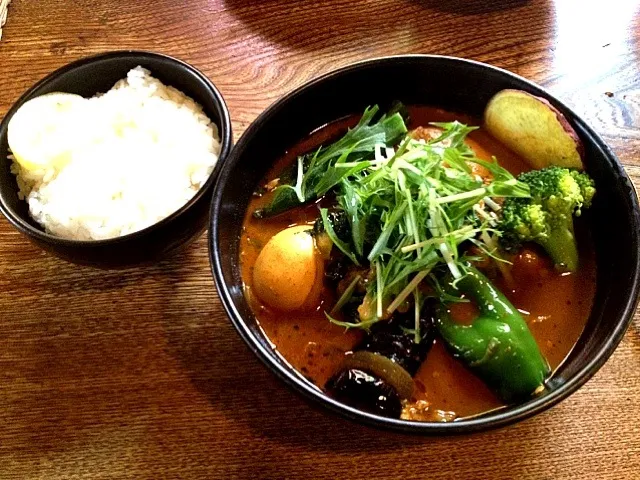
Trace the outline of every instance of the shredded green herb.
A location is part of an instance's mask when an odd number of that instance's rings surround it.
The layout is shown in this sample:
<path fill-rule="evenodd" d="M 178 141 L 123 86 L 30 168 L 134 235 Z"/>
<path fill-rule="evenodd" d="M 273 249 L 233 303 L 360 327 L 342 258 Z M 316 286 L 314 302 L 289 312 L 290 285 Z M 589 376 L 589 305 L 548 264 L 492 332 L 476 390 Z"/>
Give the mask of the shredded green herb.
<path fill-rule="evenodd" d="M 344 179 L 368 167 L 370 162 L 362 160 L 372 158 L 377 145 L 392 146 L 408 132 L 402 116 L 398 113 L 384 115 L 374 122 L 379 110 L 378 105 L 366 109 L 358 124 L 335 143 L 319 149 L 313 153 L 298 157 L 295 167 L 295 173 L 283 176 L 291 178 L 291 182 L 280 185 L 274 191 L 273 198 L 269 205 L 253 213 L 256 217 L 261 218 L 276 215 L 296 206 L 319 198 L 340 183 Z"/>
<path fill-rule="evenodd" d="M 419 339 L 419 309 L 427 296 L 421 293 L 420 284 L 427 283 L 442 298 L 445 294 L 438 284 L 436 272 L 450 271 L 454 278 L 460 278 L 464 273 L 461 245 L 466 242 L 474 243 L 491 256 L 495 256 L 494 245 L 488 245 L 482 240 L 495 232 L 491 207 L 496 208 L 495 197 L 529 197 L 529 186 L 518 181 L 494 159 L 490 161 L 480 160 L 465 142 L 467 135 L 476 129 L 457 122 L 432 124 L 442 129 L 442 135 L 429 141 L 413 139 L 399 114 L 383 116 L 374 124 L 378 106 L 366 110 L 359 124 L 336 143 L 320 149 L 311 156 L 298 159 L 298 173 L 295 184 L 279 186 L 273 203 L 265 210 L 270 214 L 281 211 L 285 204 L 279 196 L 289 195 L 289 205 L 298 205 L 331 192 L 335 194 L 338 207 L 347 215 L 351 233 L 350 240 L 340 240 L 334 232 L 325 209 L 320 210 L 325 230 L 335 245 L 356 265 L 369 264 L 375 274 L 375 281 L 367 282 L 367 291 L 356 322 L 341 322 L 327 315 L 332 322 L 347 327 L 368 328 L 380 320 L 387 318 L 404 302 L 413 297 L 415 310 L 415 339 Z M 490 173 L 490 177 L 482 178 L 474 174 L 473 164 L 483 167 Z"/>

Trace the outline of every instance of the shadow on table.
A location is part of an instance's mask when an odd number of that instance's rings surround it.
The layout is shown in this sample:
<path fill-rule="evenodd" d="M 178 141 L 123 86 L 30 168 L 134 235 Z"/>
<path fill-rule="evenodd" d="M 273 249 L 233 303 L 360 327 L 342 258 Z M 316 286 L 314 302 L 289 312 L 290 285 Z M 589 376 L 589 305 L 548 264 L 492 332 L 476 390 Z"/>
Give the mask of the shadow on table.
<path fill-rule="evenodd" d="M 240 339 L 225 316 L 219 305 L 209 321 L 194 319 L 191 325 L 172 325 L 170 320 L 166 325 L 169 346 L 187 371 L 194 386 L 209 400 L 214 410 L 222 412 L 232 422 L 246 426 L 259 438 L 265 438 L 291 448 L 347 455 L 352 454 L 398 452 L 407 448 L 424 451 L 423 462 L 428 460 L 429 445 L 437 442 L 452 446 L 451 455 L 456 458 L 455 451 L 467 447 L 464 456 L 480 458 L 483 448 L 477 439 L 488 434 L 464 435 L 446 438 L 423 437 L 384 432 L 351 422 L 329 413 L 314 404 L 308 403 L 278 380 L 257 360 Z M 503 429 L 500 434 L 502 441 L 511 438 L 527 438 L 531 430 L 538 430 L 543 417 L 538 417 L 514 428 Z M 244 429 L 237 427 L 238 433 Z M 542 440 L 535 444 L 544 444 Z"/>
<path fill-rule="evenodd" d="M 196 389 L 208 399 L 216 416 L 221 413 L 230 424 L 224 430 L 232 435 L 222 442 L 226 445 L 239 443 L 248 428 L 247 447 L 234 448 L 236 463 L 249 465 L 264 478 L 294 478 L 299 475 L 298 464 L 308 462 L 313 458 L 335 463 L 339 469 L 350 468 L 359 479 L 359 472 L 371 471 L 369 457 L 379 464 L 381 458 L 388 459 L 389 470 L 377 472 L 383 478 L 403 478 L 405 473 L 426 478 L 444 471 L 455 472 L 462 478 L 479 478 L 477 471 L 506 475 L 500 478 L 524 478 L 531 468 L 530 462 L 547 454 L 549 437 L 561 434 L 561 426 L 551 424 L 547 413 L 518 425 L 494 432 L 448 437 L 420 437 L 380 431 L 342 419 L 306 402 L 276 379 L 253 355 L 244 345 L 220 310 L 207 323 L 195 319 L 190 327 L 168 326 L 169 347 L 182 364 Z M 291 457 L 278 459 L 278 452 L 291 452 Z M 256 444 L 261 445 L 259 454 L 255 449 Z M 205 446 L 208 442 L 204 437 L 201 441 Z"/>
<path fill-rule="evenodd" d="M 468 17 L 499 12 L 527 5 L 532 0 L 406 0 L 400 8 L 390 8 L 389 2 L 377 1 L 358 1 L 318 2 L 314 0 L 265 0 L 258 2 L 251 0 L 224 0 L 226 9 L 252 31 L 271 41 L 297 49 L 310 50 L 319 50 L 338 45 L 345 47 L 358 44 L 364 49 L 372 48 L 382 40 L 390 38 L 392 46 L 399 35 L 421 36 L 439 47 L 448 43 L 442 39 L 455 36 L 457 32 L 467 39 L 471 21 Z M 504 27 L 503 20 L 496 16 L 495 21 Z M 483 17 L 483 26 L 492 21 Z M 428 41 L 424 48 L 431 47 Z"/>
<path fill-rule="evenodd" d="M 528 4 L 532 0 L 494 0 L 490 1 L 472 0 L 411 0 L 415 3 L 431 10 L 445 12 L 464 16 L 484 14 L 512 9 Z"/>

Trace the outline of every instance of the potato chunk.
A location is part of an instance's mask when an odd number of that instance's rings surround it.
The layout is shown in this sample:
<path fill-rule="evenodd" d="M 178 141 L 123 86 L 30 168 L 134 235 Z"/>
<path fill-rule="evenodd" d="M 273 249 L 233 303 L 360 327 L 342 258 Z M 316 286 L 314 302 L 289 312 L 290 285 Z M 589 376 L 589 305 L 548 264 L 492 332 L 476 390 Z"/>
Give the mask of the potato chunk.
<path fill-rule="evenodd" d="M 583 146 L 577 134 L 563 115 L 546 100 L 519 90 L 506 89 L 499 92 L 488 102 L 484 114 L 484 125 L 489 133 L 519 155 L 536 170 L 554 165 L 571 168 L 583 169 L 582 157 L 583 153 Z"/>

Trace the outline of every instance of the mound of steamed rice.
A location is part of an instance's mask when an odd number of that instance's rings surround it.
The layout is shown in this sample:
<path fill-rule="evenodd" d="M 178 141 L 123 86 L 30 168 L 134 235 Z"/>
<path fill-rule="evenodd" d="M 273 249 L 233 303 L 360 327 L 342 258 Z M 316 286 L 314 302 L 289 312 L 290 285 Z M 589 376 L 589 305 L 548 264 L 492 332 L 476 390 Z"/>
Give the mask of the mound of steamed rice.
<path fill-rule="evenodd" d="M 64 165 L 28 170 L 14 161 L 12 168 L 17 177 L 21 198 L 27 200 L 31 216 L 51 234 L 69 239 L 96 240 L 117 237 L 141 230 L 165 218 L 180 208 L 193 197 L 210 176 L 217 161 L 220 149 L 218 130 L 196 102 L 173 87 L 167 86 L 151 76 L 148 70 L 138 67 L 131 71 L 108 92 L 85 100 L 74 125 L 74 144 Z"/>

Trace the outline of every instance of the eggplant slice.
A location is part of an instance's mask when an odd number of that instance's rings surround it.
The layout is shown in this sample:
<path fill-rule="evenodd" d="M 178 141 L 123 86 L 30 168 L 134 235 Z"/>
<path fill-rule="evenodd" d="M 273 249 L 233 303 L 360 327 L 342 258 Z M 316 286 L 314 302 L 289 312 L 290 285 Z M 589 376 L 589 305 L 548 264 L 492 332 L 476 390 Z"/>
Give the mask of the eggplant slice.
<path fill-rule="evenodd" d="M 411 330 L 414 326 L 414 317 L 408 314 L 398 314 L 388 321 L 382 321 L 374 325 L 353 351 L 352 355 L 347 355 L 342 365 L 325 385 L 325 391 L 335 399 L 352 407 L 385 417 L 399 418 L 402 411 L 402 401 L 409 399 L 413 387 L 411 378 L 416 374 L 431 348 L 435 337 L 435 331 L 433 319 L 433 305 L 428 301 L 423 308 L 420 323 L 421 339 L 419 343 L 415 342 L 414 334 Z M 357 355 L 359 352 L 367 352 L 371 355 Z"/>

